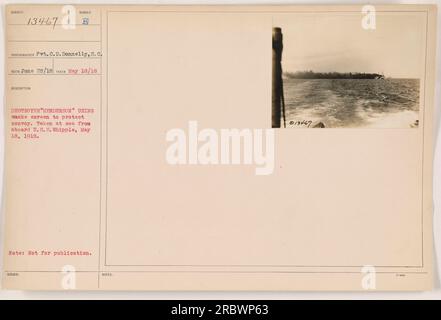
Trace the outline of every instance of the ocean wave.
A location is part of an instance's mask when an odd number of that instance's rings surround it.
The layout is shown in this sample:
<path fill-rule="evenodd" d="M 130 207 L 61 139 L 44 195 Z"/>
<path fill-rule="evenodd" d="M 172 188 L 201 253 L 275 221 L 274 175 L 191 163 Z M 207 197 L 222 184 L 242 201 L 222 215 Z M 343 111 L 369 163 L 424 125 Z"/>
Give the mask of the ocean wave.
<path fill-rule="evenodd" d="M 294 127 L 299 123 L 322 122 L 328 127 L 406 127 L 418 120 L 419 98 L 419 79 L 387 79 L 383 80 L 337 79 L 284 79 L 287 122 Z"/>

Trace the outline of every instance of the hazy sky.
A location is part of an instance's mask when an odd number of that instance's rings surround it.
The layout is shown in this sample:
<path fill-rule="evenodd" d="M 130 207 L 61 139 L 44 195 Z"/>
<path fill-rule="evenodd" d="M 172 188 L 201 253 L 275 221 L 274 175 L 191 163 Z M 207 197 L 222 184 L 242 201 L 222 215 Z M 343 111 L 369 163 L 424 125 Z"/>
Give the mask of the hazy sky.
<path fill-rule="evenodd" d="M 318 13 L 316 14 L 295 14 L 281 15 L 274 17 L 273 24 L 282 28 L 284 43 L 282 65 L 285 72 L 312 70 L 318 72 L 327 72 L 331 71 L 344 72 L 361 72 L 384 73 L 386 77 L 405 78 L 421 78 L 424 71 L 425 33 L 425 14 L 417 13 L 377 13 L 376 22 L 376 30 L 364 30 L 361 25 L 362 13 L 338 13 L 330 14 Z"/>

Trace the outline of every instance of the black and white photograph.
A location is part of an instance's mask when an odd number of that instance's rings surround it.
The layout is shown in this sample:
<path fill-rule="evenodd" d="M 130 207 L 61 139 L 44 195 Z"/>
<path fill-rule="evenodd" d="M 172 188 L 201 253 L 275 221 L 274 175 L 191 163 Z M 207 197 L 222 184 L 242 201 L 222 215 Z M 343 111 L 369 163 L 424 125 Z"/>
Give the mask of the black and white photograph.
<path fill-rule="evenodd" d="M 281 15 L 273 18 L 272 128 L 418 128 L 421 120 L 419 116 L 421 79 L 424 78 L 425 50 L 425 31 L 424 14 L 414 13 L 397 15 L 393 13 L 373 13 L 371 19 L 360 12 L 349 13 Z"/>

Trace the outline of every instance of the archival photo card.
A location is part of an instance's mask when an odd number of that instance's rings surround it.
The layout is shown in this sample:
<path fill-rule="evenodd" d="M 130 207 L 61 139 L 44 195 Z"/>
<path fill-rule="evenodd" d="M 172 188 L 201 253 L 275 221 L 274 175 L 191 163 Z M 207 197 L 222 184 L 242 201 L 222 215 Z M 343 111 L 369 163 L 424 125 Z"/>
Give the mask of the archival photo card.
<path fill-rule="evenodd" d="M 293 128 L 417 128 L 420 121 L 420 89 L 425 70 L 425 43 L 426 21 L 424 12 L 412 12 L 397 14 L 393 12 L 375 12 L 372 6 L 372 16 L 367 9 L 366 15 L 360 18 L 360 12 L 346 12 L 342 14 L 316 14 L 278 15 L 273 20 L 273 46 L 272 127 Z"/>
<path fill-rule="evenodd" d="M 270 291 L 406 291 L 430 290 L 434 285 L 432 168 L 435 101 L 437 8 L 433 5 L 166 6 L 146 5 L 21 5 L 5 6 L 5 112 L 4 227 L 2 287 L 13 290 Z"/>

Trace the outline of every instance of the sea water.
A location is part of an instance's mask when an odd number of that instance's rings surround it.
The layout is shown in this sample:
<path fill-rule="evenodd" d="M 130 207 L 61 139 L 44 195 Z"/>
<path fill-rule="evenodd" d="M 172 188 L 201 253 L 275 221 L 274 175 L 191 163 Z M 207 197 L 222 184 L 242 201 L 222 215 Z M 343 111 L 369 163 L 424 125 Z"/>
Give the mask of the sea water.
<path fill-rule="evenodd" d="M 285 78 L 283 82 L 286 110 L 286 127 L 312 127 L 318 123 L 322 122 L 326 128 L 343 128 L 347 127 L 354 128 L 372 127 L 383 128 L 413 128 L 418 126 L 419 114 L 419 79 L 299 79 Z"/>

